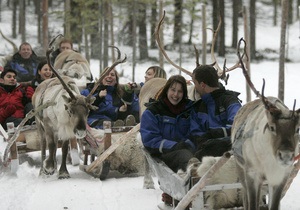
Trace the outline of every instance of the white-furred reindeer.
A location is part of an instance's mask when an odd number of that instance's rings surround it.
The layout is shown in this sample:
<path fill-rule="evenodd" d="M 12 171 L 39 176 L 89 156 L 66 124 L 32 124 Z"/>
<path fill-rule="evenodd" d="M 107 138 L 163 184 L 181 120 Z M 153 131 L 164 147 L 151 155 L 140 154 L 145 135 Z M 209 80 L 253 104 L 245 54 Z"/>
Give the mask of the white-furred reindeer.
<path fill-rule="evenodd" d="M 93 79 L 89 63 L 84 56 L 83 56 L 79 53 L 72 50 L 66 50 L 60 53 L 59 53 L 55 60 L 54 64 L 54 68 L 62 75 L 65 75 L 70 77 L 73 78 L 80 90 L 86 88 L 86 84 L 87 82 L 91 82 Z"/>
<path fill-rule="evenodd" d="M 294 158 L 299 152 L 299 128 L 300 124 L 299 117 L 300 110 L 290 110 L 282 101 L 277 98 L 264 96 L 264 83 L 261 94 L 255 89 L 243 64 L 242 58 L 238 52 L 244 75 L 250 87 L 260 98 L 244 105 L 239 111 L 234 120 L 232 128 L 232 136 L 233 150 L 237 165 L 240 180 L 245 190 L 244 203 L 244 208 L 247 210 L 258 209 L 262 185 L 267 182 L 269 189 L 269 209 L 276 210 L 280 208 L 280 202 L 283 190 L 286 184 L 288 178 L 293 168 Z M 239 48 L 241 43 L 243 39 L 239 40 Z"/>
<path fill-rule="evenodd" d="M 55 173 L 57 165 L 56 158 L 56 152 L 58 143 L 58 139 L 62 141 L 62 161 L 58 177 L 61 178 L 69 178 L 70 176 L 66 166 L 66 159 L 67 157 L 69 140 L 75 138 L 81 139 L 85 137 L 86 133 L 86 127 L 89 110 L 95 108 L 91 105 L 95 99 L 94 97 L 85 97 L 81 95 L 79 90 L 74 81 L 69 77 L 63 76 L 62 78 L 55 70 L 50 63 L 49 55 L 50 49 L 47 53 L 48 63 L 57 77 L 46 80 L 38 86 L 34 93 L 32 101 L 35 108 L 49 101 L 54 101 L 56 104 L 41 111 L 36 117 L 37 128 L 41 138 L 41 146 L 42 164 L 40 174 L 51 175 Z M 46 142 L 49 150 L 49 155 L 46 160 Z"/>

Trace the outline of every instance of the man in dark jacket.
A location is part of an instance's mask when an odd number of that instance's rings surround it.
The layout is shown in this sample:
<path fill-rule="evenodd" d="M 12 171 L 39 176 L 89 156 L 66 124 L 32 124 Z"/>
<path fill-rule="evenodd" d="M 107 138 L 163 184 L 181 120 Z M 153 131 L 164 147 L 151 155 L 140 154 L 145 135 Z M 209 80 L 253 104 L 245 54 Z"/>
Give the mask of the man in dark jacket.
<path fill-rule="evenodd" d="M 213 66 L 207 65 L 202 65 L 193 70 L 193 81 L 195 85 L 195 88 L 202 98 L 196 103 L 191 118 L 191 137 L 197 146 L 197 151 L 195 155 L 200 161 L 203 156 L 221 156 L 226 151 L 231 150 L 231 142 L 230 138 L 231 132 L 231 127 L 235 116 L 241 106 L 240 100 L 238 98 L 239 93 L 227 90 L 219 83 L 217 72 Z"/>
<path fill-rule="evenodd" d="M 16 71 L 18 75 L 17 74 L 17 78 L 16 78 L 18 82 L 27 82 L 32 80 L 35 76 L 39 60 L 37 56 L 32 49 L 31 45 L 29 43 L 25 42 L 20 45 L 19 50 L 18 52 L 13 55 L 12 60 L 7 63 L 4 68 L 5 69 L 12 69 Z"/>

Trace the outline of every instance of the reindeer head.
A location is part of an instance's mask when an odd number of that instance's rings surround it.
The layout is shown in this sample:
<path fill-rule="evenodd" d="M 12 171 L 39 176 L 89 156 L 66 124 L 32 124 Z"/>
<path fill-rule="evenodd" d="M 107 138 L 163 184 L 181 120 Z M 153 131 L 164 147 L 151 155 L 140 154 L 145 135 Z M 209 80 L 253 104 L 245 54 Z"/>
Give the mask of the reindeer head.
<path fill-rule="evenodd" d="M 240 46 L 243 41 L 246 46 L 246 42 L 241 38 L 238 45 L 238 56 L 240 61 L 244 76 L 248 84 L 253 92 L 259 97 L 263 104 L 265 108 L 265 113 L 267 118 L 267 122 L 264 128 L 264 133 L 270 133 L 270 142 L 273 147 L 273 154 L 276 158 L 279 163 L 284 166 L 291 166 L 294 162 L 294 157 L 298 154 L 299 150 L 299 130 L 300 122 L 299 118 L 300 108 L 295 112 L 295 102 L 292 112 L 280 99 L 273 97 L 264 97 L 265 80 L 263 78 L 263 84 L 261 94 L 257 91 L 252 82 L 243 62 L 244 53 L 242 57 L 239 52 Z"/>

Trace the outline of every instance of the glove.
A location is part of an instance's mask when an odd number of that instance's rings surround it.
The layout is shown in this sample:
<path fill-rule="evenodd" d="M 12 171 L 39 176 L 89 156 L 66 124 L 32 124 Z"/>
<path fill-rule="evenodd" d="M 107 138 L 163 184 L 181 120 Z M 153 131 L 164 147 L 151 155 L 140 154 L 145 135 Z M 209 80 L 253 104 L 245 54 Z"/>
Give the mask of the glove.
<path fill-rule="evenodd" d="M 196 145 L 197 146 L 197 150 L 201 149 L 202 148 L 204 143 L 208 140 L 212 138 L 212 136 L 208 133 L 205 134 L 201 136 L 192 136 L 191 138 Z"/>
<path fill-rule="evenodd" d="M 182 142 L 179 142 L 172 147 L 171 150 L 172 151 L 180 150 L 185 149 L 190 150 L 188 151 L 194 152 L 195 149 L 193 145 L 192 146 L 192 142 L 189 143 L 185 141 L 180 141 Z"/>

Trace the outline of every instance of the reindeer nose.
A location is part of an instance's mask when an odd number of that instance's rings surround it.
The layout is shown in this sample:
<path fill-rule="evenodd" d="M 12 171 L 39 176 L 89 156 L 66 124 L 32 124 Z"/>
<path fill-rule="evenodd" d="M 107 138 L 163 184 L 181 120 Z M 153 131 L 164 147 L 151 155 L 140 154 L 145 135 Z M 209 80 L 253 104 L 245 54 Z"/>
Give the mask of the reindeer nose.
<path fill-rule="evenodd" d="M 280 150 L 276 153 L 278 153 L 277 156 L 282 164 L 283 165 L 292 165 L 293 163 L 294 157 L 294 153 L 288 150 Z"/>

